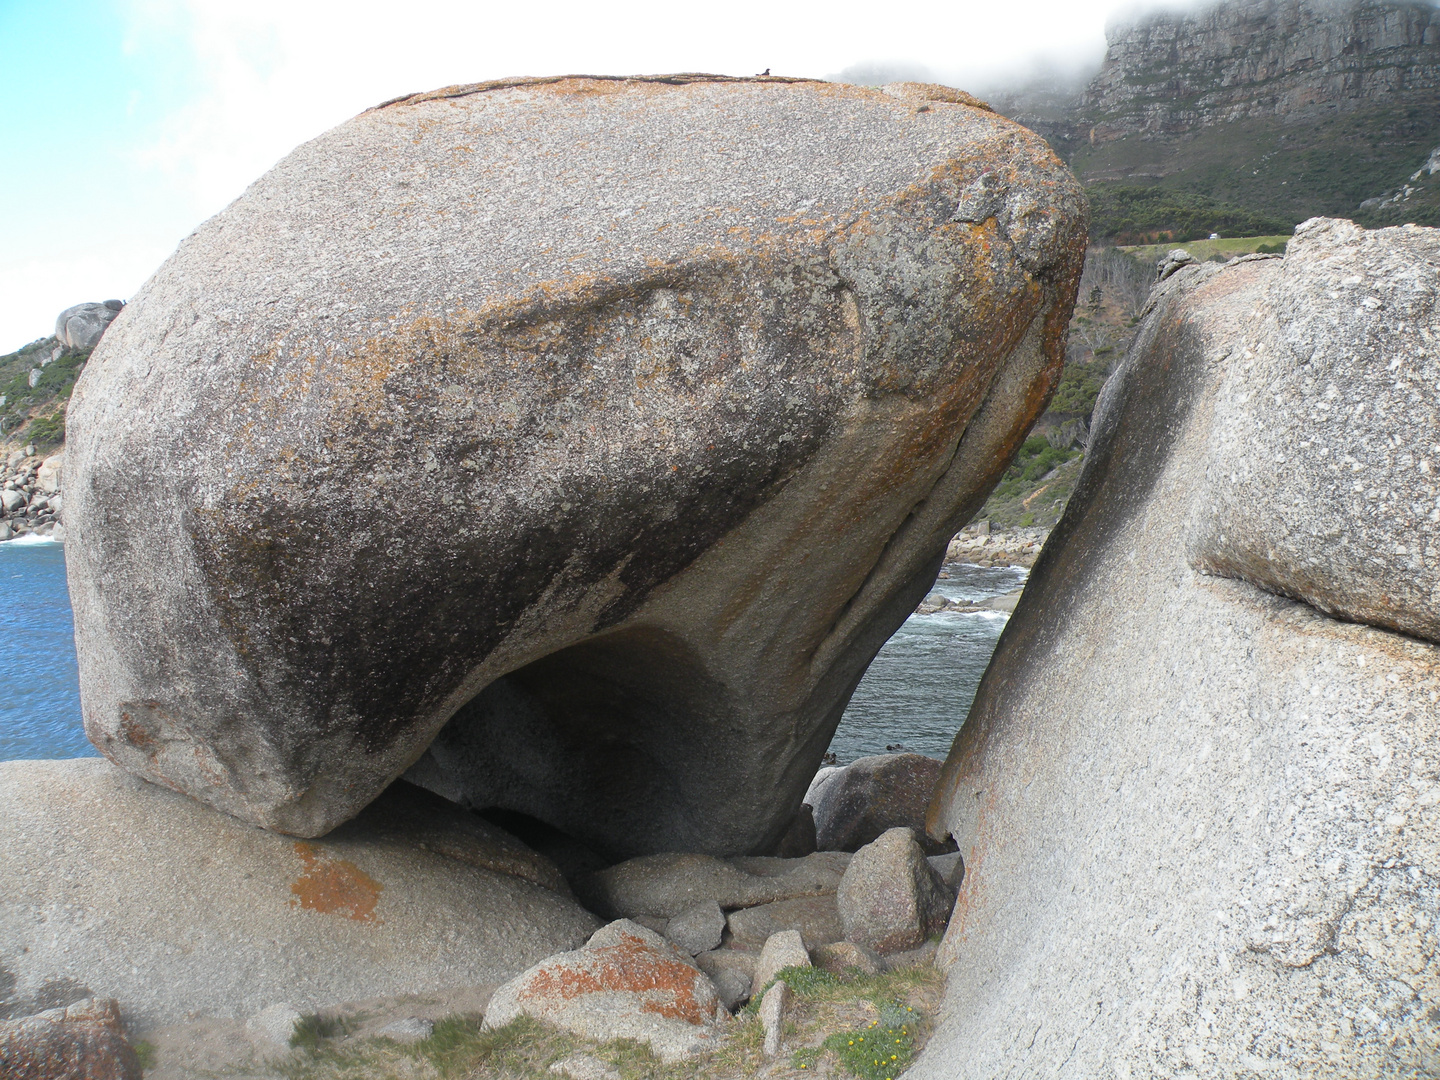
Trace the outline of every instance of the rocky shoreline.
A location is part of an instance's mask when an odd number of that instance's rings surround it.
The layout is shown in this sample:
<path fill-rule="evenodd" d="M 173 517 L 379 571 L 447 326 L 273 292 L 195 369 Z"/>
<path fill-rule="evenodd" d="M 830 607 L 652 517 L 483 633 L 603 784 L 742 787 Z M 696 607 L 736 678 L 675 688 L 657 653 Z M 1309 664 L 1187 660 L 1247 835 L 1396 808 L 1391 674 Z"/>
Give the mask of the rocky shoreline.
<path fill-rule="evenodd" d="M 31 535 L 63 542 L 64 528 L 62 523 L 63 497 L 61 490 L 64 457 L 63 450 L 43 458 L 37 454 L 34 445 L 12 451 L 5 463 L 5 478 L 0 487 L 0 542 Z"/>

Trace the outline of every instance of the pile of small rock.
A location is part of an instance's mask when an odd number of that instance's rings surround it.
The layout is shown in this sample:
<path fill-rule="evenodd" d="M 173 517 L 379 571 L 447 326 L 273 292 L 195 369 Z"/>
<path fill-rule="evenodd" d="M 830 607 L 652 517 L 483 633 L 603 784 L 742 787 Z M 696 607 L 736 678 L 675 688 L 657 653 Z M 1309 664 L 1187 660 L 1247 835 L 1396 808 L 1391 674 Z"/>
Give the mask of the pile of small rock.
<path fill-rule="evenodd" d="M 4 480 L 0 487 L 0 542 L 29 534 L 63 540 L 64 532 L 61 516 L 63 507 L 61 489 L 64 454 L 59 453 L 41 460 L 36 454 L 36 448 L 32 445 L 11 452 L 5 463 Z"/>
<path fill-rule="evenodd" d="M 1049 534 L 1049 529 L 1036 527 L 1002 530 L 987 520 L 968 526 L 953 538 L 947 548 L 947 562 L 960 562 L 982 566 L 1033 566 Z"/>
<path fill-rule="evenodd" d="M 591 910 L 612 919 L 581 948 L 547 958 L 498 989 L 486 1013 L 486 1026 L 497 1027 L 526 1014 L 594 1040 L 630 1038 L 648 1042 L 659 1056 L 669 1061 L 712 1047 L 732 1012 L 759 996 L 769 1052 L 777 1053 L 787 993 L 774 977 L 785 968 L 818 966 L 838 973 L 853 968 L 867 974 L 931 963 L 964 873 L 960 856 L 927 838 L 919 826 L 941 763 L 910 753 L 863 758 L 849 766 L 821 770 L 805 799 L 820 840 L 851 850 L 822 850 L 798 857 L 719 857 L 676 853 L 644 856 L 575 878 L 575 891 Z"/>

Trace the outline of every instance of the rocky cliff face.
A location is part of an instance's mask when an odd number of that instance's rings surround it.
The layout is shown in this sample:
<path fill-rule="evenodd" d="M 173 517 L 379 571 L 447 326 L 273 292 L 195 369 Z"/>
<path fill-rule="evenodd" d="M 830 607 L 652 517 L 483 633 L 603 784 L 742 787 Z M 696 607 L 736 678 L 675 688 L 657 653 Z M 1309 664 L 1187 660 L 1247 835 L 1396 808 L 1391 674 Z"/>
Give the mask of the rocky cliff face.
<path fill-rule="evenodd" d="M 1440 92 L 1440 10 L 1428 3 L 1339 3 L 1310 0 L 1233 0 L 1194 12 L 1156 11 L 1133 22 L 1112 25 L 1107 32 L 1109 46 L 1102 70 L 1087 88 L 1080 103 L 1081 119 L 1093 122 L 1088 136 L 1093 143 L 1133 132 L 1170 134 L 1251 117 L 1296 117 L 1359 109 L 1371 105 L 1433 107 Z"/>
<path fill-rule="evenodd" d="M 1157 185 L 1173 193 L 1171 214 L 1107 213 L 1105 200 L 1093 196 L 1093 237 L 1143 233 L 1183 241 L 1186 232 L 1269 232 L 1318 215 L 1355 216 L 1367 224 L 1438 223 L 1437 212 L 1426 200 L 1381 210 L 1361 210 L 1361 202 L 1395 196 L 1440 140 L 1440 6 L 1414 0 L 1221 0 L 1193 11 L 1154 11 L 1108 28 L 1109 48 L 1101 69 L 1085 88 L 1066 96 L 1054 88 L 991 96 L 996 109 L 1044 135 L 1088 185 Z M 1187 229 L 1184 211 L 1206 215 L 1209 228 Z"/>

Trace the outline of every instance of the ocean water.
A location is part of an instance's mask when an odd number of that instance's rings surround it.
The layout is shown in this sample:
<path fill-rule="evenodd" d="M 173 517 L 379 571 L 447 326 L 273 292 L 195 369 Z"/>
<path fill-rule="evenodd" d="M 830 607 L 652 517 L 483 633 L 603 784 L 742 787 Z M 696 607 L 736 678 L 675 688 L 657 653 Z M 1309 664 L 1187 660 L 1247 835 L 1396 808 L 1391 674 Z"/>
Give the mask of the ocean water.
<path fill-rule="evenodd" d="M 894 747 L 944 759 L 967 713 L 1009 615 L 989 611 L 966 614 L 951 612 L 912 615 L 880 650 L 860 683 L 829 747 L 841 765 Z M 949 563 L 934 590 L 958 602 L 973 603 L 1023 587 L 1029 572 L 1019 567 L 985 567 Z"/>
<path fill-rule="evenodd" d="M 63 545 L 52 541 L 23 537 L 0 544 L 0 760 L 89 756 L 97 754 L 82 731 L 72 616 L 66 581 Z"/>
<path fill-rule="evenodd" d="M 0 760 L 95 755 L 82 730 L 71 610 L 66 585 L 63 545 L 25 538 L 0 544 Z M 883 648 L 860 683 L 830 747 L 842 764 L 895 747 L 943 758 L 964 719 L 1008 616 L 995 612 L 965 614 L 944 612 L 911 616 Z M 1018 568 L 986 568 L 950 564 L 935 589 L 954 600 L 973 602 L 1012 591 L 1025 583 L 1026 571 Z"/>

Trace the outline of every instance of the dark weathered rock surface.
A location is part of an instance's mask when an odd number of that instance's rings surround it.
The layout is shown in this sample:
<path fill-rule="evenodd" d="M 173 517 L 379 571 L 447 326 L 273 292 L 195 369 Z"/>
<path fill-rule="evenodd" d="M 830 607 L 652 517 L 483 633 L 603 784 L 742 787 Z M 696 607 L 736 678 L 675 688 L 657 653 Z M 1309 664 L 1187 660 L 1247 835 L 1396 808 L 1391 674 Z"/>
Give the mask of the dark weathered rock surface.
<path fill-rule="evenodd" d="M 841 882 L 836 899 L 844 938 L 883 955 L 917 948 L 930 936 L 944 930 L 956 897 L 927 860 L 912 828 L 893 828 L 857 852 Z"/>
<path fill-rule="evenodd" d="M 347 819 L 401 773 L 473 807 L 509 807 L 619 856 L 657 851 L 768 852 L 778 843 L 867 663 L 927 590 L 950 537 L 982 502 L 1055 384 L 1086 233 L 1081 190 L 1040 138 L 938 86 L 878 90 L 785 80 L 563 78 L 448 89 L 379 106 L 298 149 L 188 239 L 118 317 L 85 370 L 70 405 L 66 526 L 87 732 L 113 761 L 254 823 L 313 837 Z"/>
<path fill-rule="evenodd" d="M 141 1064 L 122 1027 L 118 1005 L 114 1000 L 88 998 L 65 1007 L 51 1009 L 16 1020 L 0 1020 L 0 1076 L 8 1080 L 142 1080 Z"/>
<path fill-rule="evenodd" d="M 1440 1061 L 1437 889 L 1440 871 L 1440 645 L 1411 635 L 1430 626 L 1425 594 L 1440 585 L 1433 425 L 1440 358 L 1440 230 L 1360 230 L 1323 219 L 1301 227 L 1283 259 L 1185 267 L 1157 288 L 1135 346 L 1102 393 L 1084 477 L 1032 575 L 949 758 L 931 825 L 958 838 L 967 869 L 940 958 L 952 970 L 943 1024 L 910 1076 L 926 1078 L 1064 1075 L 1423 1076 Z M 1339 620 L 1253 583 L 1312 597 L 1348 617 Z"/>
<path fill-rule="evenodd" d="M 915 829 L 922 844 L 930 853 L 939 854 L 945 848 L 924 836 L 925 816 L 941 767 L 940 761 L 911 753 L 867 756 L 817 779 L 806 796 L 814 812 L 817 848 L 822 851 L 856 851 L 892 828 L 902 827 Z"/>
<path fill-rule="evenodd" d="M 534 882 L 550 880 L 554 870 L 514 842 L 425 792 L 389 792 L 322 842 L 299 842 L 243 824 L 96 759 L 0 762 L 0 1018 L 61 1006 L 91 994 L 119 999 L 129 1024 L 142 1032 L 197 1016 L 244 1019 L 282 1001 L 305 1013 L 339 1002 L 503 981 L 538 959 L 581 942 L 600 923 L 568 897 Z"/>

